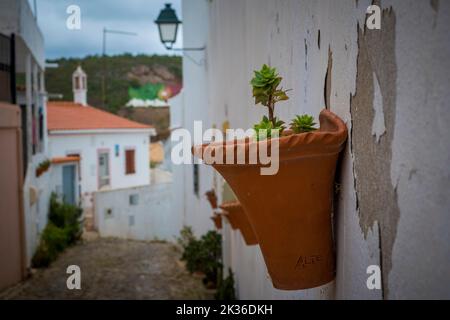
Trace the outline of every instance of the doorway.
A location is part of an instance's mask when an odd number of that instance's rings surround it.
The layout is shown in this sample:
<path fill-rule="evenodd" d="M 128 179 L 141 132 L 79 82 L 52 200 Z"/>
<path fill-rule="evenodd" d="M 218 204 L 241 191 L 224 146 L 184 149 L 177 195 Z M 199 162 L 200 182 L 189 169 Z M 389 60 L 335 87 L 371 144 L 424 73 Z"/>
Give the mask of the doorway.
<path fill-rule="evenodd" d="M 109 151 L 99 151 L 98 156 L 98 173 L 99 189 L 100 189 L 105 186 L 109 186 L 110 184 L 110 180 Z"/>
<path fill-rule="evenodd" d="M 72 205 L 76 205 L 75 183 L 76 175 L 76 170 L 75 165 L 66 165 L 62 167 L 63 171 L 63 196 L 64 202 Z"/>

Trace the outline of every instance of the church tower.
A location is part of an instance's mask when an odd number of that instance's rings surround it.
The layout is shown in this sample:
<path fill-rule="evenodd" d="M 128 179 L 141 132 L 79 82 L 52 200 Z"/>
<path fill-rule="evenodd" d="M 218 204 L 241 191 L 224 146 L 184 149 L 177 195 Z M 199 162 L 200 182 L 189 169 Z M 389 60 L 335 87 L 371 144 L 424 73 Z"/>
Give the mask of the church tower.
<path fill-rule="evenodd" d="M 78 66 L 76 70 L 74 72 L 72 76 L 73 94 L 74 98 L 74 102 L 77 103 L 81 104 L 85 106 L 87 105 L 87 77 L 86 73 L 82 70 L 81 66 Z"/>

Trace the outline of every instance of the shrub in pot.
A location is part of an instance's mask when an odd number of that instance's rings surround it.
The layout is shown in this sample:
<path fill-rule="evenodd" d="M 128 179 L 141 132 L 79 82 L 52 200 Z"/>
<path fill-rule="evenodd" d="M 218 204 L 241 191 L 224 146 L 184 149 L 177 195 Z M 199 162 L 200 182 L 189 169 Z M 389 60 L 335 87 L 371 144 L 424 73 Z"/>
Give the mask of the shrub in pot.
<path fill-rule="evenodd" d="M 220 279 L 216 295 L 215 294 L 215 299 L 218 300 L 226 300 L 224 301 L 236 300 L 236 298 L 234 286 L 234 275 L 230 267 L 228 270 L 228 276 L 224 279 Z"/>
<path fill-rule="evenodd" d="M 47 159 L 39 163 L 36 169 L 36 174 L 35 172 L 36 177 L 38 177 L 40 176 L 48 170 L 51 164 L 50 160 Z"/>
<path fill-rule="evenodd" d="M 59 201 L 55 193 L 52 193 L 50 199 L 50 205 L 48 217 L 48 223 L 41 235 L 39 244 L 32 258 L 32 266 L 36 268 L 47 267 L 50 263 L 56 259 L 59 254 L 65 250 L 65 248 L 74 244 L 81 238 L 82 232 L 82 219 L 81 221 L 82 209 L 79 207 L 75 206 Z"/>
<path fill-rule="evenodd" d="M 281 80 L 274 68 L 263 66 L 262 70 L 256 72 L 252 84 L 256 104 L 260 103 L 268 108 L 270 114 L 254 127 L 257 137 L 248 137 L 244 139 L 206 144 L 192 148 L 194 155 L 203 159 L 205 163 L 213 166 L 224 178 L 233 190 L 247 215 L 259 242 L 274 287 L 279 289 L 294 290 L 316 287 L 331 282 L 335 278 L 334 256 L 331 224 L 332 194 L 336 165 L 339 153 L 343 149 L 347 136 L 347 128 L 341 119 L 328 110 L 323 110 L 319 115 L 320 128 L 316 129 L 310 116 L 298 116 L 292 121 L 290 130 L 286 130 L 284 123 L 273 116 L 275 103 L 287 99 L 286 91 L 278 88 Z M 268 166 L 258 154 L 256 163 L 251 161 L 251 151 L 265 149 L 278 151 L 278 158 L 272 159 L 279 166 L 275 174 L 264 175 L 262 170 Z M 244 156 L 245 162 L 238 162 L 239 156 Z M 214 161 L 208 161 L 211 155 L 215 156 Z M 229 163 L 230 158 L 235 161 Z"/>
<path fill-rule="evenodd" d="M 221 244 L 221 235 L 214 231 L 210 231 L 205 234 L 199 239 L 195 238 L 191 227 L 184 227 L 181 231 L 181 236 L 178 240 L 179 245 L 183 248 L 182 260 L 186 262 L 186 268 L 190 273 L 199 275 L 203 280 L 204 284 L 209 288 L 216 287 L 219 276 L 219 272 L 222 267 L 221 257 L 222 253 Z"/>

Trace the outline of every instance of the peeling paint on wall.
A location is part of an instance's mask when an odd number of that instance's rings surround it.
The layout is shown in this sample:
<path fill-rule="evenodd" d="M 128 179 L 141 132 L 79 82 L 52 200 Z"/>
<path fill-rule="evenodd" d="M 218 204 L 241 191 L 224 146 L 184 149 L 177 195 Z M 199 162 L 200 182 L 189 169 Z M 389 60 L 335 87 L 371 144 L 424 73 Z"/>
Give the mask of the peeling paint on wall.
<path fill-rule="evenodd" d="M 382 95 L 378 79 L 375 73 L 373 76 L 375 80 L 374 81 L 374 99 L 373 103 L 374 115 L 372 126 L 372 134 L 375 138 L 377 143 L 379 143 L 381 137 L 385 134 L 386 131 L 383 107 Z"/>
<path fill-rule="evenodd" d="M 436 26 L 437 20 L 437 14 L 439 10 L 439 0 L 430 0 L 430 4 L 435 13 L 434 23 L 433 24 L 433 28 L 437 27 Z"/>
<path fill-rule="evenodd" d="M 331 78 L 333 62 L 333 57 L 332 52 L 330 47 L 329 46 L 328 55 L 328 64 L 326 73 L 325 77 L 324 94 L 325 108 L 329 110 L 330 109 L 331 91 Z"/>
<path fill-rule="evenodd" d="M 395 240 L 400 211 L 398 206 L 396 188 L 392 185 L 390 175 L 392 155 L 392 143 L 395 125 L 396 103 L 396 88 L 397 70 L 395 54 L 395 33 L 396 17 L 393 9 L 385 9 L 382 14 L 383 26 L 382 30 L 363 30 L 358 25 L 358 43 L 359 49 L 357 61 L 356 94 L 351 97 L 352 131 L 352 151 L 354 158 L 354 166 L 358 209 L 360 220 L 360 226 L 366 237 L 369 231 L 378 221 L 380 230 L 380 257 L 383 279 L 383 296 L 387 298 L 388 280 L 388 274 L 392 267 L 392 249 Z M 385 125 L 385 132 L 378 140 L 372 136 L 372 125 L 376 117 L 376 113 L 374 109 L 374 94 L 377 78 L 382 99 L 382 107 Z"/>
<path fill-rule="evenodd" d="M 308 58 L 308 47 L 306 37 L 304 40 L 305 57 L 305 71 L 306 71 L 308 67 L 307 60 L 308 62 L 307 56 Z"/>
<path fill-rule="evenodd" d="M 439 0 L 430 0 L 430 4 L 434 11 L 437 13 L 439 9 Z"/>
<path fill-rule="evenodd" d="M 317 39 L 318 44 L 318 48 L 320 51 L 321 43 L 321 39 L 320 28 L 318 31 L 318 41 Z"/>

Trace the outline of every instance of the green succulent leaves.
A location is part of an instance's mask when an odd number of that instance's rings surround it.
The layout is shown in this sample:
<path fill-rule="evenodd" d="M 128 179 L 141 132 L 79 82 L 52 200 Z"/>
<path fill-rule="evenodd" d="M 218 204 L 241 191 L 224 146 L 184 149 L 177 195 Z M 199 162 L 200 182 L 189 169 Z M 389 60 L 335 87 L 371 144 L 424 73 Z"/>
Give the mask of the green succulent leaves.
<path fill-rule="evenodd" d="M 284 123 L 283 121 L 277 119 L 276 117 L 275 117 L 272 122 L 268 117 L 264 116 L 262 120 L 257 124 L 254 125 L 253 129 L 255 130 L 256 138 L 259 142 L 259 140 L 264 140 L 268 138 L 271 138 L 272 130 L 279 130 L 279 135 L 282 133 L 285 128 Z"/>
<path fill-rule="evenodd" d="M 283 78 L 279 76 L 275 68 L 271 68 L 264 63 L 260 71 L 254 71 L 254 77 L 250 82 L 253 88 L 253 96 L 255 99 L 255 104 L 261 104 L 269 108 L 269 118 L 272 122 L 274 120 L 273 115 L 274 104 L 280 101 L 287 100 L 290 98 L 286 95 L 286 91 L 278 88 Z"/>
<path fill-rule="evenodd" d="M 291 129 L 296 133 L 300 133 L 309 132 L 316 130 L 315 126 L 316 124 L 313 117 L 309 115 L 303 114 L 305 115 L 297 115 L 292 121 L 290 125 Z"/>
<path fill-rule="evenodd" d="M 283 79 L 281 78 L 277 72 L 276 68 L 272 68 L 265 64 L 264 64 L 260 70 L 254 72 L 254 76 L 250 83 L 253 89 L 253 96 L 255 100 L 255 104 L 259 104 L 259 103 L 268 108 L 268 117 L 264 116 L 262 120 L 253 127 L 256 133 L 256 139 L 259 140 L 271 139 L 272 130 L 279 130 L 279 136 L 285 129 L 284 122 L 277 119 L 274 115 L 274 111 L 275 103 L 289 99 L 286 93 L 288 91 L 278 87 Z M 296 133 L 310 132 L 316 130 L 314 119 L 312 116 L 304 114 L 305 115 L 298 115 L 291 121 L 290 128 Z"/>

